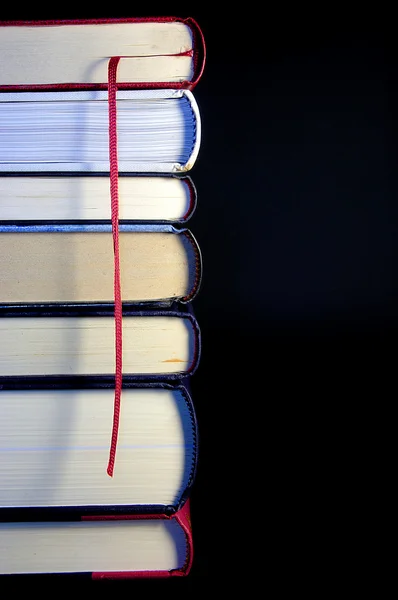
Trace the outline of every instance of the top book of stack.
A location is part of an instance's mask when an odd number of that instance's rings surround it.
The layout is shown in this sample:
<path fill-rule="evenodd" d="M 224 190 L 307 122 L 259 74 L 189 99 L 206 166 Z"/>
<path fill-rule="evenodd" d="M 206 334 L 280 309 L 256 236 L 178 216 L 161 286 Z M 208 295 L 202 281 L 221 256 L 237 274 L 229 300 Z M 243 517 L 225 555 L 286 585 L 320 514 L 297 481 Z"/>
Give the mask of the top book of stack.
<path fill-rule="evenodd" d="M 194 19 L 173 17 L 141 18 L 129 18 L 25 21 L 5 21 L 0 24 L 0 91 L 13 90 L 57 90 L 61 88 L 69 90 L 108 89 L 108 60 L 115 55 L 122 59 L 118 71 L 118 89 L 158 88 L 193 89 L 202 75 L 205 62 L 205 48 L 202 31 Z"/>

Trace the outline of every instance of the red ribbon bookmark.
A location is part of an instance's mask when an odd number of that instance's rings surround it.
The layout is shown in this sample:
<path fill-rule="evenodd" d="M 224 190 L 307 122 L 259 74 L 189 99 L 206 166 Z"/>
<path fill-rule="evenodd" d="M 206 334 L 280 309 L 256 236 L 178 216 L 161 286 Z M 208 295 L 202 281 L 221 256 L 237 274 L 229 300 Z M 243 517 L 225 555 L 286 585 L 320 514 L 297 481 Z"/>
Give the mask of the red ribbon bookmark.
<path fill-rule="evenodd" d="M 117 132 L 117 117 L 116 96 L 117 88 L 116 79 L 117 69 L 120 57 L 112 57 L 109 62 L 108 69 L 108 96 L 109 118 L 109 142 L 110 176 L 111 212 L 114 255 L 114 305 L 115 327 L 115 386 L 114 405 L 113 424 L 107 473 L 111 478 L 113 475 L 119 427 L 121 390 L 122 386 L 122 308 L 120 274 L 119 243 L 119 206 L 118 183 L 118 155 Z"/>

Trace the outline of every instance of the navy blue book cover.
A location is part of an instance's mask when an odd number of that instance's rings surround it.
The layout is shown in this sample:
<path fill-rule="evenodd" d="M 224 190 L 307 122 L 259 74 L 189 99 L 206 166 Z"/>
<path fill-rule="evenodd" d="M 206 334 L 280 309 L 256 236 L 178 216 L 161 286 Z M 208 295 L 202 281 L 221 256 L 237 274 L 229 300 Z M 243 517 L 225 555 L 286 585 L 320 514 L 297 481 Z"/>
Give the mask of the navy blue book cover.
<path fill-rule="evenodd" d="M 188 498 L 195 479 L 198 459 L 198 428 L 195 410 L 191 395 L 189 380 L 124 382 L 122 390 L 122 405 L 121 424 L 123 419 L 123 393 L 127 402 L 146 402 L 143 412 L 147 415 L 139 432 L 133 416 L 126 409 L 125 416 L 128 435 L 121 436 L 116 457 L 116 474 L 114 480 L 107 476 L 105 462 L 95 461 L 94 453 L 106 453 L 108 449 L 90 445 L 90 440 L 100 440 L 99 433 L 90 434 L 89 420 L 101 424 L 101 398 L 107 390 L 112 391 L 112 384 L 98 379 L 96 381 L 46 378 L 39 382 L 26 379 L 9 380 L 2 383 L 0 393 L 0 412 L 3 424 L 0 428 L 2 455 L 0 472 L 3 482 L 0 498 L 0 521 L 36 520 L 72 520 L 85 515 L 151 514 L 172 515 L 182 507 Z M 165 497 L 174 489 L 172 501 L 165 503 L 138 500 L 146 480 L 142 475 L 139 482 L 134 481 L 134 470 L 131 466 L 125 471 L 126 456 L 131 464 L 136 460 L 146 460 L 146 470 L 157 473 L 159 481 L 147 497 L 159 498 L 158 487 L 165 477 L 159 469 L 159 454 L 178 452 L 174 447 L 160 447 L 161 433 L 158 429 L 161 418 L 149 415 L 158 407 L 167 406 L 162 422 L 178 432 L 173 443 L 184 456 L 180 469 L 180 479 L 176 479 L 173 471 L 165 476 L 171 480 L 165 486 Z M 34 403 L 39 414 L 32 419 L 39 423 L 36 435 L 26 435 L 18 445 L 18 429 L 23 429 L 21 412 L 28 412 L 30 402 Z M 79 409 L 75 402 L 90 407 L 82 426 L 83 439 L 78 446 L 72 440 L 77 421 L 76 413 Z M 148 430 L 148 435 L 157 436 L 154 444 L 144 447 L 133 443 L 134 437 L 142 435 L 142 429 Z M 82 481 L 83 495 L 71 484 L 79 481 L 81 469 L 87 473 Z M 16 410 L 15 417 L 11 404 L 21 402 L 21 397 L 26 411 Z M 157 393 L 171 392 L 159 401 L 145 391 Z M 40 399 L 43 395 L 46 399 L 47 415 L 40 406 Z M 75 498 L 99 499 L 94 502 L 76 503 Z M 31 464 L 29 475 L 25 474 L 26 460 Z M 107 394 L 106 403 L 111 404 L 112 394 Z M 87 489 L 93 471 L 92 490 Z M 103 488 L 109 486 L 109 493 L 103 495 Z M 109 441 L 112 423 L 109 419 Z M 118 478 L 118 457 L 121 471 Z M 144 393 L 137 398 L 135 391 Z M 106 444 L 107 421 L 104 434 Z M 7 434 L 11 428 L 14 435 Z M 65 483 L 60 486 L 60 477 Z M 118 496 L 119 502 L 112 501 Z M 65 498 L 65 504 L 59 499 Z"/>
<path fill-rule="evenodd" d="M 101 341 L 101 333 L 94 330 L 106 326 L 107 337 L 113 335 L 114 319 L 113 307 L 109 305 L 80 304 L 51 306 L 41 305 L 0 305 L 0 329 L 3 341 L 8 335 L 8 345 L 0 345 L 0 386 L 9 380 L 20 380 L 24 378 L 28 381 L 39 383 L 44 379 L 57 381 L 59 377 L 70 379 L 75 382 L 100 380 L 104 382 L 114 382 L 114 367 L 109 359 L 107 371 L 89 370 L 81 369 L 79 365 L 80 358 L 91 355 L 91 364 L 95 366 L 95 352 L 99 349 L 93 346 L 87 351 L 80 342 L 75 330 L 79 329 L 81 335 L 89 335 L 88 330 L 97 336 L 96 340 Z M 155 381 L 159 379 L 179 380 L 195 372 L 199 363 L 201 351 L 201 331 L 191 304 L 175 303 L 169 306 L 138 307 L 134 305 L 124 305 L 123 310 L 123 328 L 131 319 L 130 344 L 125 343 L 124 348 L 134 359 L 134 353 L 138 352 L 137 343 L 141 336 L 139 319 L 145 319 L 148 325 L 148 338 L 150 344 L 150 328 L 156 330 L 152 323 L 163 325 L 170 322 L 177 330 L 177 336 L 183 336 L 178 345 L 186 354 L 185 359 L 174 358 L 172 330 L 170 336 L 163 332 L 162 343 L 167 346 L 162 352 L 163 359 L 156 364 L 169 363 L 162 371 L 151 371 L 129 370 L 128 364 L 124 359 L 123 378 L 125 382 L 142 380 Z M 66 362 L 61 362 L 60 371 L 54 371 L 47 368 L 52 353 L 64 353 Z M 41 332 L 41 323 L 49 330 L 57 330 L 60 323 L 59 331 L 52 336 L 52 346 L 46 349 Z M 38 367 L 31 368 L 32 360 L 37 358 L 38 350 L 42 353 L 43 347 L 46 354 L 47 362 L 38 357 Z M 35 328 L 34 337 L 28 345 L 26 336 Z M 108 356 L 113 355 L 114 349 L 108 345 L 107 350 Z M 9 333 L 12 326 L 15 334 Z M 126 329 L 122 329 L 124 339 Z M 153 323 L 148 322 L 147 319 L 153 319 Z M 24 362 L 20 362 L 22 353 Z M 184 331 L 180 332 L 183 324 Z"/>

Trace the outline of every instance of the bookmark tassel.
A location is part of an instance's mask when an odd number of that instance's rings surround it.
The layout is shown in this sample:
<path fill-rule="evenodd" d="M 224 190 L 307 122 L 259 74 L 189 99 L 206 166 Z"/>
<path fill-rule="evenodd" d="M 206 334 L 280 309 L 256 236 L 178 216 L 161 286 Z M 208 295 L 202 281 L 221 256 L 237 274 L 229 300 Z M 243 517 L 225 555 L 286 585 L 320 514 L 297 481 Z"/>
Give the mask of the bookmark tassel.
<path fill-rule="evenodd" d="M 115 327 L 115 388 L 114 403 L 113 424 L 107 473 L 112 478 L 114 467 L 119 427 L 121 390 L 122 386 L 122 308 L 120 274 L 119 245 L 119 208 L 118 185 L 118 161 L 116 97 L 117 87 L 116 80 L 117 66 L 121 57 L 112 57 L 109 62 L 108 69 L 108 93 L 109 115 L 109 141 L 110 175 L 111 211 L 114 254 L 114 305 Z"/>

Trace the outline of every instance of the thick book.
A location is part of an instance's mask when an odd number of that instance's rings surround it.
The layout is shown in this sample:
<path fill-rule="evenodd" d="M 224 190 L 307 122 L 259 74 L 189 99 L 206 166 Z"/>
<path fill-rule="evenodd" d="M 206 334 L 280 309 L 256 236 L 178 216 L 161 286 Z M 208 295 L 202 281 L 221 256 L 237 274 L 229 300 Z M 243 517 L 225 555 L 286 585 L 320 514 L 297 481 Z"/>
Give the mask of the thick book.
<path fill-rule="evenodd" d="M 3 304 L 0 308 L 0 386 L 9 378 L 32 377 L 36 379 L 64 376 L 68 377 L 114 381 L 115 369 L 115 320 L 113 308 L 102 305 L 35 306 L 31 305 L 9 306 Z M 180 379 L 195 372 L 200 358 L 201 346 L 201 332 L 190 303 L 186 304 L 177 303 L 165 308 L 149 307 L 144 309 L 131 306 L 124 307 L 122 319 L 123 331 L 123 375 L 125 379 Z"/>
<path fill-rule="evenodd" d="M 15 380 L 3 385 L 0 391 L 0 520 L 17 520 L 50 518 L 54 520 L 86 514 L 173 514 L 181 507 L 188 497 L 195 478 L 198 453 L 198 435 L 195 411 L 187 384 L 161 381 L 125 384 L 123 390 L 116 462 L 112 479 L 106 471 L 109 449 L 114 398 L 112 386 L 98 383 L 78 386 L 59 381 L 52 384 L 47 380 L 40 386 L 33 387 L 30 383 Z"/>
<path fill-rule="evenodd" d="M 110 172 L 110 108 L 108 91 L 100 90 L 70 91 L 0 92 L 0 172 L 75 172 L 79 173 L 98 172 Z M 146 89 L 118 90 L 114 93 L 117 110 L 117 122 L 114 126 L 117 133 L 118 173 L 184 173 L 192 168 L 197 158 L 201 141 L 201 123 L 198 105 L 191 91 L 184 89 Z"/>
<path fill-rule="evenodd" d="M 8 225 L 0 225 L 0 254 L 2 258 L 0 265 L 0 304 L 40 304 L 114 303 L 114 264 L 112 228 L 110 224 L 30 225 Z M 170 224 L 119 224 L 119 232 L 121 289 L 123 302 L 142 304 L 146 303 L 169 304 L 175 301 L 190 302 L 196 294 L 201 280 L 202 264 L 199 246 L 188 228 L 177 228 Z"/>
<path fill-rule="evenodd" d="M 82 222 L 98 223 L 111 221 L 110 185 L 108 174 L 103 173 L 91 174 L 59 174 L 39 172 L 35 174 L 3 174 L 0 178 L 0 223 L 40 223 Z M 196 209 L 197 193 L 192 179 L 187 175 L 163 174 L 143 175 L 123 173 L 118 178 L 119 222 L 154 222 L 184 224 L 190 219 Z"/>
<path fill-rule="evenodd" d="M 57 88 L 82 89 L 106 89 L 108 62 L 111 57 L 118 56 L 122 57 L 119 69 L 119 89 L 128 89 L 135 87 L 156 87 L 193 88 L 201 76 L 205 61 L 206 50 L 201 29 L 195 19 L 170 16 L 145 18 L 141 17 L 65 20 L 7 21 L 0 22 L 0 89 L 16 88 L 21 89 L 53 89 Z"/>
<path fill-rule="evenodd" d="M 149 514 L 135 515 L 96 516 L 85 515 L 81 519 L 69 520 L 14 521 L 0 522 L 0 574 L 4 583 L 14 576 L 45 575 L 51 574 L 66 575 L 86 575 L 93 579 L 159 578 L 189 575 L 193 560 L 193 537 L 189 498 L 178 511 L 170 515 Z"/>

